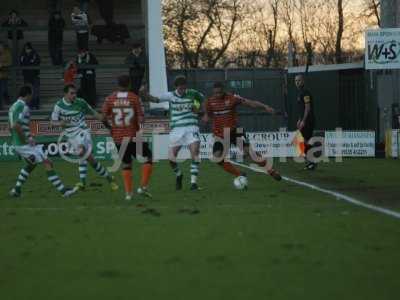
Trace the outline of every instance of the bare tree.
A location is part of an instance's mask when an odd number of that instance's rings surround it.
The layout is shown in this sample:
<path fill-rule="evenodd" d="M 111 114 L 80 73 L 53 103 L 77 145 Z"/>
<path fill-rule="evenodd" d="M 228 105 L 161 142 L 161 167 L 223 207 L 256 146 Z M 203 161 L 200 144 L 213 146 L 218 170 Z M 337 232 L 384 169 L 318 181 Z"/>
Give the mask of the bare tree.
<path fill-rule="evenodd" d="M 290 43 L 293 49 L 293 59 L 292 63 L 294 66 L 298 65 L 297 56 L 298 51 L 297 48 L 297 40 L 295 32 L 295 26 L 296 28 L 295 19 L 295 9 L 296 5 L 295 0 L 282 0 L 281 3 L 282 3 L 281 18 L 282 21 L 286 28 L 287 32 L 288 39 L 288 43 Z"/>
<path fill-rule="evenodd" d="M 380 11 L 381 2 L 377 0 L 363 0 L 365 8 L 363 14 L 368 18 L 372 18 L 379 27 L 381 26 Z"/>
<path fill-rule="evenodd" d="M 296 3 L 296 10 L 298 17 L 304 50 L 302 60 L 305 64 L 307 54 L 311 51 L 316 62 L 325 64 L 334 63 L 339 63 L 343 62 L 343 36 L 345 32 L 345 25 L 347 16 L 344 10 L 345 4 L 350 1 L 343 0 L 298 0 Z"/>
<path fill-rule="evenodd" d="M 271 11 L 272 11 L 273 22 L 272 26 L 267 26 L 264 22 L 263 24 L 263 28 L 264 34 L 267 38 L 268 42 L 268 46 L 266 60 L 266 65 L 267 67 L 271 66 L 271 63 L 274 58 L 275 60 L 275 65 L 276 63 L 275 48 L 276 44 L 277 34 L 278 24 L 279 8 L 279 0 L 270 0 L 269 2 Z"/>
<path fill-rule="evenodd" d="M 338 23 L 338 24 L 335 49 L 335 55 L 336 63 L 342 63 L 342 38 L 344 30 L 344 24 L 343 5 L 343 1 L 341 0 L 337 0 Z"/>
<path fill-rule="evenodd" d="M 217 42 L 218 46 L 213 49 L 215 54 L 210 56 L 208 60 L 207 66 L 211 68 L 216 66 L 218 62 L 225 53 L 234 38 L 236 38 L 235 31 L 239 22 L 241 18 L 242 4 L 240 0 L 234 0 L 228 1 L 220 0 L 220 2 L 215 5 L 213 12 L 213 16 L 215 20 L 215 33 L 214 37 Z"/>
<path fill-rule="evenodd" d="M 187 67 L 196 68 L 205 64 L 209 67 L 214 67 L 222 57 L 229 47 L 232 41 L 237 35 L 236 31 L 241 19 L 242 5 L 242 0 L 166 0 L 164 4 L 164 32 L 166 37 L 168 50 L 177 53 L 181 50 L 183 58 L 183 65 L 186 69 Z"/>
<path fill-rule="evenodd" d="M 164 31 L 166 39 L 167 61 L 169 66 L 189 68 L 238 66 L 243 67 L 257 67 L 286 66 L 288 56 L 286 55 L 289 43 L 294 52 L 292 65 L 305 64 L 311 51 L 314 63 L 341 63 L 350 59 L 359 59 L 362 52 L 362 36 L 366 28 L 380 23 L 379 13 L 380 7 L 380 0 L 361 0 L 356 2 L 349 0 L 259 0 L 255 1 L 241 0 L 164 0 Z"/>
<path fill-rule="evenodd" d="M 179 50 L 182 52 L 184 65 L 185 68 L 198 66 L 198 53 L 204 43 L 205 38 L 213 25 L 213 21 L 209 16 L 209 12 L 216 1 L 175 0 L 177 1 L 166 1 L 164 4 L 164 30 L 168 45 L 170 51 L 179 52 Z M 196 21 L 201 22 L 204 26 L 201 27 L 205 29 L 201 32 L 199 31 L 199 27 L 193 27 Z"/>

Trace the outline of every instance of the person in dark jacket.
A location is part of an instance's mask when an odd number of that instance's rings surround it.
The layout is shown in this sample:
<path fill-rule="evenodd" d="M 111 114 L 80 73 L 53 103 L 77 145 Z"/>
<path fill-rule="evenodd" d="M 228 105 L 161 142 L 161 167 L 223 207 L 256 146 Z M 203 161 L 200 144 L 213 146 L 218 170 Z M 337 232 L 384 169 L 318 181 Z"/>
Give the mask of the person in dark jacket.
<path fill-rule="evenodd" d="M 80 79 L 80 88 L 78 92 L 79 97 L 85 99 L 93 108 L 96 104 L 97 97 L 96 90 L 96 74 L 95 69 L 91 68 L 87 68 L 88 65 L 97 65 L 98 63 L 97 59 L 93 53 L 91 53 L 86 49 L 81 49 L 77 56 L 76 61 L 78 68 L 78 72 Z"/>
<path fill-rule="evenodd" d="M 79 6 L 81 11 L 85 12 L 87 14 L 89 10 L 89 5 L 90 1 L 88 0 L 79 0 L 78 3 L 79 1 Z"/>
<path fill-rule="evenodd" d="M 10 28 L 8 31 L 8 39 L 11 40 L 13 39 L 13 32 L 12 27 L 14 26 L 21 27 L 25 27 L 29 25 L 19 16 L 18 11 L 12 10 L 9 14 L 7 19 L 1 26 Z M 16 31 L 16 35 L 18 41 L 24 38 L 23 31 L 19 27 Z"/>
<path fill-rule="evenodd" d="M 24 80 L 24 84 L 32 86 L 33 93 L 32 100 L 30 104 L 31 109 L 39 109 L 40 103 L 40 71 L 39 69 L 24 69 L 22 72 Z M 20 65 L 24 67 L 40 66 L 41 60 L 39 55 L 34 49 L 31 43 L 27 42 L 24 46 L 20 58 Z"/>
<path fill-rule="evenodd" d="M 305 79 L 303 74 L 299 74 L 295 76 L 295 84 L 298 91 L 297 96 L 298 110 L 299 114 L 297 124 L 297 128 L 301 133 L 304 139 L 305 145 L 305 153 L 306 165 L 303 170 L 308 170 L 312 171 L 316 169 L 317 165 L 314 159 L 312 151 L 309 151 L 313 148 L 312 139 L 315 125 L 314 100 L 309 90 L 305 86 Z"/>
<path fill-rule="evenodd" d="M 131 81 L 131 90 L 136 94 L 138 94 L 140 88 L 146 71 L 147 62 L 147 58 L 142 48 L 141 44 L 138 43 L 133 45 L 131 49 L 131 53 L 126 57 L 125 62 L 130 68 L 129 72 Z"/>
<path fill-rule="evenodd" d="M 63 44 L 63 33 L 65 25 L 65 22 L 60 12 L 56 10 L 51 16 L 49 20 L 48 27 L 48 41 L 49 51 L 53 66 L 54 65 L 63 65 L 63 54 L 62 50 Z"/>
<path fill-rule="evenodd" d="M 106 26 L 113 27 L 115 23 L 114 22 L 114 0 L 96 0 L 98 7 L 100 15 L 103 19 L 105 22 Z"/>
<path fill-rule="evenodd" d="M 63 9 L 63 0 L 47 0 L 47 6 L 49 14 L 50 15 L 57 11 L 62 11 Z"/>

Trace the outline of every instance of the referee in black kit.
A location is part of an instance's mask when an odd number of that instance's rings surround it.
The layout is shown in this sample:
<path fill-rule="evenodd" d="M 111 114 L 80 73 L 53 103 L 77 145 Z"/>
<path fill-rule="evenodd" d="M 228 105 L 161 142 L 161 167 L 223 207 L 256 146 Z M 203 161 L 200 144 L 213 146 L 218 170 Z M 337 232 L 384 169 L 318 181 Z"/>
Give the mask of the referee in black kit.
<path fill-rule="evenodd" d="M 304 137 L 305 147 L 306 165 L 304 169 L 307 170 L 313 170 L 316 168 L 317 164 L 309 159 L 311 158 L 307 157 L 308 151 L 313 147 L 309 142 L 313 135 L 315 124 L 315 118 L 313 108 L 313 101 L 311 93 L 305 89 L 305 83 L 303 75 L 300 74 L 295 76 L 295 84 L 298 90 L 297 99 L 299 110 L 299 115 L 297 123 L 297 128 L 301 133 Z"/>

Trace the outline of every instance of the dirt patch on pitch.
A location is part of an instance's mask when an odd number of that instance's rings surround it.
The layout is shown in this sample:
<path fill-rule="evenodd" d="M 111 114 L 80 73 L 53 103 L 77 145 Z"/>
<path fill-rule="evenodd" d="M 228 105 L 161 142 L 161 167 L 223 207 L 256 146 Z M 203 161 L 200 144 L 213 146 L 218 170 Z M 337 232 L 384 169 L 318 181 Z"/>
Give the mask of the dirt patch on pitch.
<path fill-rule="evenodd" d="M 324 188 L 325 188 L 348 195 L 375 205 L 388 208 L 395 209 L 400 209 L 400 197 L 397 195 L 400 195 L 400 186 L 376 186 L 369 184 L 364 180 L 361 179 L 349 184 L 348 180 L 340 178 L 333 176 L 328 176 L 326 177 L 316 179 L 312 182 Z M 308 182 L 307 180 L 304 181 Z"/>
<path fill-rule="evenodd" d="M 385 207 L 389 208 L 400 209 L 400 197 L 398 196 L 400 192 L 400 188 L 392 186 L 390 187 L 363 186 L 362 186 L 349 186 L 345 187 L 338 188 L 335 190 L 357 197 L 361 200 L 365 200 L 372 204 L 379 206 Z"/>

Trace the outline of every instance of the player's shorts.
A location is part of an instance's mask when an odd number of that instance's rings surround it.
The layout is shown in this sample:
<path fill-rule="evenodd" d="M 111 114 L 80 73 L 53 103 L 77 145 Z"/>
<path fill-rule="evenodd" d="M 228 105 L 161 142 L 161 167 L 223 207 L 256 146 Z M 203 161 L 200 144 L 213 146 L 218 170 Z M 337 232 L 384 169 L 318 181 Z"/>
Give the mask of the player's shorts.
<path fill-rule="evenodd" d="M 239 142 L 239 144 L 243 145 L 243 147 L 248 147 L 250 144 L 247 139 L 245 133 L 243 132 L 238 133 L 236 130 L 234 130 L 230 133 L 230 137 L 229 146 L 237 146 Z M 218 152 L 223 152 L 224 148 L 223 142 L 215 139 L 213 146 L 213 152 L 214 154 Z"/>
<path fill-rule="evenodd" d="M 301 131 L 300 131 L 303 136 L 304 140 L 307 142 L 308 140 L 312 138 L 314 130 L 314 122 L 312 121 L 308 122 L 305 122 L 305 126 L 303 127 Z"/>
<path fill-rule="evenodd" d="M 122 158 L 122 162 L 125 164 L 131 164 L 132 162 L 132 157 L 136 158 L 137 154 L 137 150 L 141 151 L 139 150 L 141 149 L 137 149 L 136 144 L 135 142 L 129 142 L 127 147 L 124 153 Z M 145 142 L 141 145 L 143 145 L 142 152 L 143 153 L 139 155 L 146 159 L 146 162 L 151 163 L 152 161 L 152 152 L 147 142 Z M 116 144 L 116 146 L 118 150 L 119 151 L 121 147 L 121 144 Z"/>
<path fill-rule="evenodd" d="M 84 130 L 75 136 L 68 138 L 68 142 L 72 148 L 73 152 L 73 153 L 77 154 L 82 146 L 84 147 L 85 151 L 93 149 L 92 148 L 92 140 L 90 132 L 88 130 Z"/>
<path fill-rule="evenodd" d="M 29 145 L 25 145 L 23 146 L 16 146 L 15 149 L 16 153 L 25 160 L 29 163 L 34 164 L 40 163 L 47 159 L 47 157 L 43 150 L 44 145 L 37 145 L 33 146 Z"/>
<path fill-rule="evenodd" d="M 169 137 L 169 147 L 187 146 L 192 144 L 196 142 L 200 142 L 200 134 L 199 127 L 197 126 L 190 126 L 186 127 L 177 127 L 171 130 Z"/>

